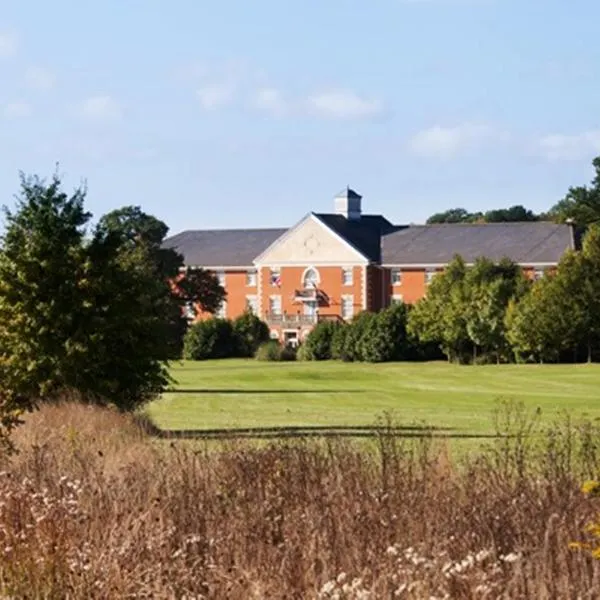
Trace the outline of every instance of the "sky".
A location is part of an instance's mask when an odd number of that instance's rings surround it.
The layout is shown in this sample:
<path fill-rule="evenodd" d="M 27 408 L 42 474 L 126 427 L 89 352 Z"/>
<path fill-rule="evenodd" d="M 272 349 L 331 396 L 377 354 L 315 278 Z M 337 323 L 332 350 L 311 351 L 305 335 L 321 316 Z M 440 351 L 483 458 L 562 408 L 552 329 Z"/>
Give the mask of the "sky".
<path fill-rule="evenodd" d="M 332 212 L 334 195 L 348 185 L 363 195 L 363 212 L 382 214 L 395 223 L 421 223 L 434 212 L 454 207 L 483 210 L 521 204 L 538 212 L 546 209 L 563 197 L 570 186 L 588 184 L 592 177 L 591 160 L 600 153 L 600 39 L 597 34 L 600 3 L 594 0 L 223 0 L 102 0 L 0 0 L 0 203 L 13 207 L 21 173 L 50 177 L 58 170 L 68 191 L 85 182 L 88 208 L 96 217 L 125 205 L 136 205 L 166 222 L 173 234 L 186 229 L 291 226 L 309 212 Z"/>

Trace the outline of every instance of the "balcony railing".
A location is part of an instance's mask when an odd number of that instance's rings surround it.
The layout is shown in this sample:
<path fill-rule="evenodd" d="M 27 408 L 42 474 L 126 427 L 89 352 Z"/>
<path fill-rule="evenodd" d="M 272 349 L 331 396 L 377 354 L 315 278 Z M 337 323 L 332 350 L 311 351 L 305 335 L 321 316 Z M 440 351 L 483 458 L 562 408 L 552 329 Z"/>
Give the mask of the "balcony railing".
<path fill-rule="evenodd" d="M 269 325 L 292 328 L 296 328 L 310 325 L 314 325 L 322 321 L 340 321 L 344 320 L 338 315 L 332 314 L 316 314 L 312 315 L 298 314 L 266 314 L 266 320 Z"/>

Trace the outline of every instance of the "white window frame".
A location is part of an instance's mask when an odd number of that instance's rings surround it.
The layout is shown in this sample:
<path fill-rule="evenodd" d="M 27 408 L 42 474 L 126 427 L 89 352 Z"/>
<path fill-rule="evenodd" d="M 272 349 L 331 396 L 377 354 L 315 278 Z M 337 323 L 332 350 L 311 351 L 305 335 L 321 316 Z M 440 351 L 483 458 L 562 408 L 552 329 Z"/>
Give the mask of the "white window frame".
<path fill-rule="evenodd" d="M 402 270 L 399 268 L 392 268 L 391 273 L 391 284 L 394 285 L 401 285 L 402 283 Z"/>
<path fill-rule="evenodd" d="M 280 268 L 271 268 L 270 271 L 269 279 L 269 283 L 271 287 L 276 287 L 277 285 L 274 281 L 278 276 L 281 280 L 281 272 Z"/>
<path fill-rule="evenodd" d="M 281 315 L 282 313 L 282 299 L 281 295 L 273 295 L 269 296 L 269 314 L 274 315 Z M 273 309 L 274 301 L 277 301 L 278 306 L 278 310 L 276 311 Z"/>
<path fill-rule="evenodd" d="M 544 269 L 535 268 L 533 272 L 533 277 L 534 281 L 537 281 L 543 278 L 545 273 Z"/>
<path fill-rule="evenodd" d="M 352 286 L 353 284 L 353 268 L 351 267 L 344 267 L 346 268 L 342 268 L 342 285 L 345 286 Z"/>
<path fill-rule="evenodd" d="M 257 285 L 257 271 L 255 270 L 248 270 L 246 273 L 246 286 L 249 287 L 256 287 Z"/>
<path fill-rule="evenodd" d="M 314 267 L 308 267 L 304 272 L 302 276 L 302 287 L 308 289 L 314 289 L 319 285 L 320 281 L 320 275 L 318 270 Z M 312 282 L 307 281 L 307 275 L 310 273 L 314 273 L 314 278 Z"/>
<path fill-rule="evenodd" d="M 226 319 L 227 317 L 227 301 L 223 300 L 215 313 L 215 318 Z"/>
<path fill-rule="evenodd" d="M 404 302 L 402 294 L 395 294 L 392 296 L 391 303 L 392 305 L 399 304 Z"/>
<path fill-rule="evenodd" d="M 425 280 L 426 286 L 430 284 L 437 273 L 437 269 L 426 269 L 425 274 Z"/>
<path fill-rule="evenodd" d="M 350 320 L 354 315 L 354 295 L 346 294 L 348 295 L 342 295 L 341 300 L 341 315 L 344 320 Z M 349 302 L 349 314 L 345 314 L 345 310 L 344 310 L 346 306 L 345 302 Z"/>
<path fill-rule="evenodd" d="M 246 295 L 246 309 L 250 311 L 252 314 L 257 315 L 258 313 L 258 296 L 254 294 L 250 295 Z"/>
<path fill-rule="evenodd" d="M 226 275 L 224 270 L 218 270 L 217 272 L 216 270 L 216 275 L 219 285 L 224 288 L 226 285 Z"/>

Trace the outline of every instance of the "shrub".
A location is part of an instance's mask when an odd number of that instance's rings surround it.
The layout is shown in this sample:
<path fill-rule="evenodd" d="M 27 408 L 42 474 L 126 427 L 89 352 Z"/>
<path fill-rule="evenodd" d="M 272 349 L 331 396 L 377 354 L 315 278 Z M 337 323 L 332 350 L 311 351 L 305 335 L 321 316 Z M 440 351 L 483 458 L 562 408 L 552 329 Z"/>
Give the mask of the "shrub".
<path fill-rule="evenodd" d="M 256 353 L 256 359 L 260 361 L 277 361 L 281 360 L 281 356 L 283 348 L 278 341 L 274 340 L 270 340 L 260 345 Z"/>
<path fill-rule="evenodd" d="M 269 329 L 266 323 L 251 312 L 245 312 L 233 321 L 233 329 L 236 340 L 236 354 L 241 357 L 250 357 L 254 356 L 260 345 L 269 340 Z"/>
<path fill-rule="evenodd" d="M 292 346 L 286 346 L 281 349 L 280 358 L 281 361 L 296 361 L 297 357 L 297 348 Z"/>
<path fill-rule="evenodd" d="M 224 319 L 212 318 L 207 320 L 198 322 L 190 326 L 185 336 L 184 343 L 184 358 L 188 360 L 202 360 L 231 357 L 235 354 L 236 346 L 236 339 L 231 321 Z"/>
<path fill-rule="evenodd" d="M 297 361 L 309 361 L 313 360 L 312 354 L 311 354 L 310 350 L 306 344 L 301 344 L 297 350 L 296 357 Z"/>
<path fill-rule="evenodd" d="M 365 360 L 362 341 L 365 334 L 370 323 L 376 318 L 376 314 L 364 311 L 354 317 L 352 321 L 348 326 L 345 334 L 343 344 L 340 350 L 340 358 L 345 361 L 361 361 Z"/>
<path fill-rule="evenodd" d="M 398 361 L 407 359 L 410 345 L 406 329 L 408 312 L 406 306 L 401 303 L 391 306 L 375 315 L 367 321 L 361 338 L 359 342 L 360 346 L 359 352 L 363 360 L 370 362 Z"/>
<path fill-rule="evenodd" d="M 343 322 L 334 333 L 332 337 L 331 346 L 331 352 L 333 360 L 346 360 L 345 348 L 346 340 L 350 327 L 350 326 Z"/>
<path fill-rule="evenodd" d="M 315 326 L 309 334 L 305 342 L 306 354 L 310 356 L 310 360 L 328 360 L 332 358 L 332 341 L 337 330 L 341 327 L 340 323 L 332 321 L 322 321 Z"/>

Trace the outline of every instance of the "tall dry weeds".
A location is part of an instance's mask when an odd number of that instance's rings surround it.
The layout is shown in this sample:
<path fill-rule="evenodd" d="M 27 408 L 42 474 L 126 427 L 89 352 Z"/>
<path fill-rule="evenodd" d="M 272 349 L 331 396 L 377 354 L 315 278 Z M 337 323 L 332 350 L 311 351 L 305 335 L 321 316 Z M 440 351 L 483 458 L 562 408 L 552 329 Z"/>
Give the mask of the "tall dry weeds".
<path fill-rule="evenodd" d="M 73 403 L 45 407 L 30 416 L 14 437 L 20 453 L 5 462 L 0 478 L 0 593 L 14 598 L 271 598 L 275 599 L 484 598 L 593 598 L 600 585 L 600 566 L 585 554 L 568 549 L 569 542 L 578 539 L 595 506 L 579 492 L 580 477 L 598 466 L 597 433 L 594 427 L 581 431 L 571 424 L 553 428 L 551 432 L 505 437 L 477 458 L 457 466 L 431 438 L 403 440 L 382 434 L 372 448 L 345 440 L 276 442 L 267 445 L 170 443 L 149 438 L 134 418 L 105 409 Z M 523 427 L 523 413 L 504 426 L 504 433 Z"/>

